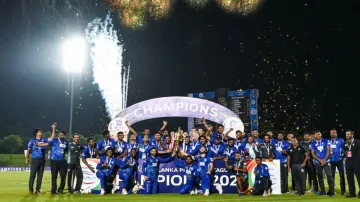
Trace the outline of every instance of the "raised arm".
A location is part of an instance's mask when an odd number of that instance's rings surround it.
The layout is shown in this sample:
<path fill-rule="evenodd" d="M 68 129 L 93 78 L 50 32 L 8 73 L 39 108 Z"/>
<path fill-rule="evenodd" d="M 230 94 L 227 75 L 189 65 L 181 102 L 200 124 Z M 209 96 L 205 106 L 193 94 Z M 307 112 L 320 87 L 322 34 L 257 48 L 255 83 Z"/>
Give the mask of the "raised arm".
<path fill-rule="evenodd" d="M 125 123 L 128 128 L 130 132 L 136 136 L 137 136 L 137 132 L 128 124 L 128 121 L 125 122 Z"/>
<path fill-rule="evenodd" d="M 160 157 L 158 157 L 159 163 L 165 163 L 169 162 L 174 158 L 175 154 L 175 152 L 172 152 L 174 153 L 170 156 L 164 158 Z"/>
<path fill-rule="evenodd" d="M 52 134 L 50 138 L 48 138 L 48 141 L 50 141 L 55 138 L 56 134 L 56 126 L 54 123 L 52 126 Z"/>
<path fill-rule="evenodd" d="M 206 131 L 209 131 L 210 129 L 207 123 L 206 124 L 206 120 L 203 116 L 202 120 L 204 127 Z"/>
<path fill-rule="evenodd" d="M 163 121 L 163 125 L 160 130 L 161 131 L 165 130 L 165 129 L 167 125 L 167 121 Z"/>
<path fill-rule="evenodd" d="M 233 131 L 233 128 L 231 128 L 226 132 L 224 134 L 224 138 L 223 136 L 224 140 L 227 140 L 227 137 L 229 133 Z"/>

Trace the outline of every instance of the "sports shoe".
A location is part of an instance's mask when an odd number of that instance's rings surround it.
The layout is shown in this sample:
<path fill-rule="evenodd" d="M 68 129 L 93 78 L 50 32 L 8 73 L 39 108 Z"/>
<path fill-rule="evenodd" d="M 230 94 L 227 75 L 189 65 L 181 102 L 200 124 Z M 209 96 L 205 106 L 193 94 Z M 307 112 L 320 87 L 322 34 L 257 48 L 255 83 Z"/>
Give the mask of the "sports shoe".
<path fill-rule="evenodd" d="M 194 195 L 194 190 L 191 190 L 190 193 L 190 195 Z"/>
<path fill-rule="evenodd" d="M 267 191 L 264 191 L 263 196 L 266 196 L 264 197 L 268 196 L 267 193 Z"/>
<path fill-rule="evenodd" d="M 140 186 L 139 185 L 135 185 L 133 188 L 132 192 L 133 194 L 137 194 L 139 192 L 140 188 Z"/>
<path fill-rule="evenodd" d="M 209 196 L 209 189 L 206 189 L 205 194 L 204 192 L 204 196 Z"/>
<path fill-rule="evenodd" d="M 242 192 L 238 195 L 241 197 L 245 196 L 244 195 L 244 193 Z"/>
<path fill-rule="evenodd" d="M 198 192 L 197 188 L 195 188 L 194 193 L 195 195 L 199 193 Z"/>
<path fill-rule="evenodd" d="M 222 186 L 220 184 L 216 184 L 215 187 L 216 189 L 219 193 L 220 194 L 224 193 L 223 192 Z"/>
<path fill-rule="evenodd" d="M 29 195 L 34 195 L 34 192 L 30 190 L 29 191 Z"/>
<path fill-rule="evenodd" d="M 310 193 L 312 192 L 312 189 L 310 189 L 305 192 Z"/>
<path fill-rule="evenodd" d="M 101 188 L 100 195 L 105 195 L 105 191 L 106 190 L 102 189 Z"/>
<path fill-rule="evenodd" d="M 36 190 L 35 194 L 41 195 L 42 193 L 40 189 L 38 190 Z"/>
<path fill-rule="evenodd" d="M 127 193 L 126 189 L 122 189 L 122 195 L 128 195 L 128 191 Z"/>

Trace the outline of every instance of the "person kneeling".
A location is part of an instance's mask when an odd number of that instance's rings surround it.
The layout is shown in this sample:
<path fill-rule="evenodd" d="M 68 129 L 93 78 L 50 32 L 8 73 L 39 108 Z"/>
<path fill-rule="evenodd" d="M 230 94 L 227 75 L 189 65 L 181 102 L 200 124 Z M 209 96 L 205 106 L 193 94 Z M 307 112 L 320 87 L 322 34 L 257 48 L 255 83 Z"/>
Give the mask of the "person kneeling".
<path fill-rule="evenodd" d="M 241 154 L 237 152 L 236 154 L 235 152 L 235 161 L 230 166 L 228 163 L 228 158 L 226 158 L 224 159 L 226 167 L 229 171 L 232 171 L 235 175 L 236 177 L 237 191 L 239 195 L 240 196 L 244 196 L 245 193 L 246 195 L 246 191 L 248 188 L 248 186 L 246 178 L 247 174 L 247 166 L 244 160 L 245 159 L 241 159 Z"/>
<path fill-rule="evenodd" d="M 114 151 L 112 148 L 108 148 L 106 151 L 106 155 L 101 157 L 100 160 L 100 161 L 96 167 L 97 171 L 98 170 L 95 175 L 99 178 L 101 186 L 101 190 L 100 195 L 104 195 L 107 189 L 107 182 L 111 180 L 108 178 L 113 178 L 112 174 L 114 167 L 117 163 L 117 160 L 114 156 L 113 158 Z"/>
<path fill-rule="evenodd" d="M 118 172 L 119 176 L 123 183 L 122 184 L 122 194 L 124 195 L 128 195 L 128 193 L 132 192 L 132 188 L 133 188 L 135 184 L 133 182 L 135 177 L 136 179 L 137 165 L 136 155 L 137 156 L 136 150 L 134 147 L 130 152 L 130 156 L 129 156 L 125 158 L 120 162 L 119 163 L 118 167 L 120 168 Z"/>
<path fill-rule="evenodd" d="M 270 179 L 270 175 L 269 173 L 268 166 L 262 163 L 262 158 L 260 157 L 256 157 L 256 162 L 257 166 L 255 166 L 254 170 L 255 178 L 255 182 L 252 191 L 252 195 L 261 195 L 266 196 L 270 195 L 270 191 L 272 183 Z"/>
<path fill-rule="evenodd" d="M 182 189 L 180 190 L 180 194 L 190 194 L 190 191 L 195 187 L 197 180 L 197 179 L 199 176 L 198 168 L 197 166 L 193 164 L 193 157 L 189 155 L 186 158 L 186 165 L 185 163 L 179 162 L 178 158 L 175 159 L 175 164 L 177 167 L 185 169 L 186 179 L 186 183 Z"/>

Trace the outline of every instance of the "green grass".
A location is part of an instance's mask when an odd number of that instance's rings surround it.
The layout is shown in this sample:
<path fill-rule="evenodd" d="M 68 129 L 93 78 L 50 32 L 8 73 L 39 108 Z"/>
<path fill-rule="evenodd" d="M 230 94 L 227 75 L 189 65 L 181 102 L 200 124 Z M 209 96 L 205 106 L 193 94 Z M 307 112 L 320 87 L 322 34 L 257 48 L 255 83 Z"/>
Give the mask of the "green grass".
<path fill-rule="evenodd" d="M 42 190 L 45 194 L 38 196 L 28 196 L 28 182 L 29 172 L 2 172 L 0 175 L 1 188 L 0 186 L 0 202 L 13 202 L 17 201 L 24 202 L 30 202 L 35 201 L 40 202 L 61 201 L 100 202 L 104 201 L 109 202 L 121 201 L 150 202 L 182 202 L 186 201 L 197 202 L 204 202 L 221 201 L 225 202 L 240 201 L 285 201 L 309 201 L 307 202 L 316 201 L 335 201 L 339 202 L 344 201 L 350 201 L 356 199 L 347 199 L 338 195 L 334 198 L 317 196 L 311 193 L 307 193 L 304 197 L 301 197 L 289 194 L 281 195 L 274 195 L 267 197 L 262 197 L 246 196 L 240 199 L 236 194 L 225 194 L 221 195 L 215 194 L 208 197 L 205 197 L 201 195 L 192 196 L 188 195 L 170 194 L 148 195 L 130 195 L 126 196 L 118 195 L 110 195 L 102 196 L 90 194 L 86 195 L 57 195 L 53 196 L 49 194 L 50 186 L 50 172 L 45 172 L 43 180 L 43 185 Z M 337 177 L 336 184 L 339 189 L 339 182 Z"/>
<path fill-rule="evenodd" d="M 10 154 L 5 154 L 4 153 L 3 158 L 1 154 L 0 157 L 0 167 L 25 167 L 25 158 L 24 154 L 14 154 L 13 153 L 12 158 Z M 49 166 L 50 161 L 46 161 L 46 166 Z"/>

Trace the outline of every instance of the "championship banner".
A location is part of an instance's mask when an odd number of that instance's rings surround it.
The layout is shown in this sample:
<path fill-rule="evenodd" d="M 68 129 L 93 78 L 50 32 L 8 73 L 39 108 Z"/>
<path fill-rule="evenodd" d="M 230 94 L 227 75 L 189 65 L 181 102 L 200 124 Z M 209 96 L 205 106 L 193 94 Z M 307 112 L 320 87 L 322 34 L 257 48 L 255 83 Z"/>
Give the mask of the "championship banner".
<path fill-rule="evenodd" d="M 184 173 L 184 169 L 176 167 L 175 163 L 172 161 L 168 163 L 160 163 L 159 170 L 158 182 L 159 186 L 159 193 L 179 193 L 181 188 L 185 185 L 186 181 L 186 177 Z M 233 194 L 237 193 L 236 188 L 236 176 L 234 175 L 226 169 L 224 161 L 220 160 L 214 162 L 215 175 L 214 178 L 214 184 L 218 184 L 222 185 L 223 189 L 223 193 Z M 88 193 L 99 193 L 100 189 L 100 182 L 96 175 L 89 170 L 85 164 L 81 163 L 83 171 L 84 179 L 82 187 L 83 192 Z M 268 165 L 271 178 L 273 184 L 272 187 L 273 191 L 272 194 L 281 194 L 280 167 L 280 160 L 274 160 L 271 162 L 262 162 L 267 165 Z M 255 176 L 253 170 L 256 165 L 255 159 L 249 163 L 248 168 L 248 176 L 249 186 L 252 187 L 254 183 Z M 138 172 L 138 181 L 142 185 L 144 185 L 144 178 L 142 168 L 142 159 L 139 159 Z M 95 168 L 100 159 L 88 159 L 89 164 L 94 168 Z M 119 189 L 121 189 L 122 183 L 117 174 L 115 181 L 115 186 Z M 200 190 L 201 186 L 197 189 Z"/>
<path fill-rule="evenodd" d="M 164 97 L 144 101 L 133 105 L 121 111 L 109 124 L 109 131 L 113 135 L 120 131 L 124 132 L 125 136 L 127 135 L 129 131 L 124 121 L 128 121 L 130 125 L 145 120 L 164 117 L 186 117 L 201 118 L 203 117 L 208 120 L 225 125 L 224 126 L 224 130 L 226 131 L 233 127 L 233 131 L 228 136 L 235 138 L 235 133 L 237 130 L 244 131 L 244 124 L 234 112 L 227 108 L 217 103 L 198 98 L 184 97 Z"/>

